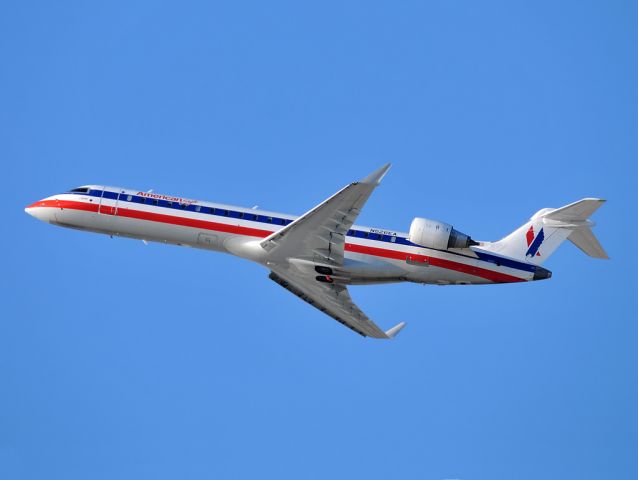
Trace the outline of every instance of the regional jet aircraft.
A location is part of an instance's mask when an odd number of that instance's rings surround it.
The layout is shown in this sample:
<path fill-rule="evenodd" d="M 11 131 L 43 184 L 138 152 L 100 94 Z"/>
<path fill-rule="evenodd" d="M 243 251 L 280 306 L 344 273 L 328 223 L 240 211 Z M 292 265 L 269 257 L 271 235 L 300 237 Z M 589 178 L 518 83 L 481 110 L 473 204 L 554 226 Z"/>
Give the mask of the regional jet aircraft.
<path fill-rule="evenodd" d="M 446 223 L 417 217 L 412 222 L 408 233 L 353 225 L 368 198 L 389 169 L 389 163 L 362 180 L 348 185 L 303 215 L 296 216 L 115 187 L 87 185 L 37 201 L 24 210 L 32 216 L 55 225 L 105 234 L 224 252 L 257 262 L 270 270 L 269 278 L 311 305 L 363 336 L 385 339 L 392 338 L 405 326 L 404 322 L 384 331 L 367 317 L 354 303 L 348 292 L 348 286 L 397 282 L 449 285 L 490 284 L 533 281 L 550 278 L 552 272 L 540 266 L 566 238 L 588 255 L 597 258 L 609 258 L 591 231 L 593 224 L 588 218 L 605 200 L 586 198 L 560 208 L 545 208 L 533 215 L 529 221 L 502 239 L 494 242 L 476 241 Z"/>

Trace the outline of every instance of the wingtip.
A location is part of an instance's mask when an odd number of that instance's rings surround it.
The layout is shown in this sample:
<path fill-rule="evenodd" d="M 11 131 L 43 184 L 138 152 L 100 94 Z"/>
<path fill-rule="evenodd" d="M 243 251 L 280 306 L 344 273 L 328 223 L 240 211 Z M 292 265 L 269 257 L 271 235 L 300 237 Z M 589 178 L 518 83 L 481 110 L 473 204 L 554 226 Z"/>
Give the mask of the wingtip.
<path fill-rule="evenodd" d="M 377 170 L 372 173 L 362 180 L 362 183 L 366 183 L 378 185 L 391 167 L 392 165 L 391 163 L 387 163 Z"/>
<path fill-rule="evenodd" d="M 395 338 L 401 330 L 405 327 L 406 323 L 404 322 L 400 322 L 400 323 L 391 328 L 385 332 L 388 338 Z"/>

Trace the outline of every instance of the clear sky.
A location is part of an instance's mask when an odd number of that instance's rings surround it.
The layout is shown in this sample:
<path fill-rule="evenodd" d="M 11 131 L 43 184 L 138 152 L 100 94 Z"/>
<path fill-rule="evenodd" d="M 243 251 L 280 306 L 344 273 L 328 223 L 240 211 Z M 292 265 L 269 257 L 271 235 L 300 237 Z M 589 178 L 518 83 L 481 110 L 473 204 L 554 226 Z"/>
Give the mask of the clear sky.
<path fill-rule="evenodd" d="M 638 327 L 636 323 L 636 159 L 638 151 L 638 12 L 634 1 L 496 2 L 212 2 L 128 0 L 124 2 L 4 2 L 0 19 L 0 157 L 4 182 L 3 274 L 0 278 L 0 479 L 350 478 L 385 479 L 585 479 L 638 478 Z M 24 205 L 83 183 L 114 185 L 299 214 L 388 161 L 395 164 L 358 219 L 361 224 L 406 231 L 414 215 L 444 220 L 477 239 L 496 240 L 526 221 L 535 211 L 594 195 L 610 200 L 596 213 L 596 233 L 613 260 L 592 260 L 567 243 L 544 265 L 555 273 L 552 280 L 521 285 L 440 287 L 407 284 L 352 288 L 354 300 L 383 328 L 405 320 L 409 325 L 394 342 L 364 340 L 271 282 L 263 268 L 225 255 L 84 233 L 46 225 L 24 214 Z"/>

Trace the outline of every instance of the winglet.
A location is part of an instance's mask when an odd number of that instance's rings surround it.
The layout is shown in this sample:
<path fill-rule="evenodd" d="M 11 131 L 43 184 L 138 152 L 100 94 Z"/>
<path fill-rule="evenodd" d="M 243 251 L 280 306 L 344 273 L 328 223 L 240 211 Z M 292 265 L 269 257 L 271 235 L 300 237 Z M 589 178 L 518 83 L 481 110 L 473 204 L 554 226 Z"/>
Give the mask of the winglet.
<path fill-rule="evenodd" d="M 366 177 L 360 183 L 365 183 L 377 185 L 381 182 L 382 179 L 390 168 L 392 163 L 388 163 L 383 166 Z"/>
<path fill-rule="evenodd" d="M 391 328 L 385 332 L 388 338 L 393 338 L 405 327 L 406 323 L 404 322 L 400 322 L 400 323 Z"/>

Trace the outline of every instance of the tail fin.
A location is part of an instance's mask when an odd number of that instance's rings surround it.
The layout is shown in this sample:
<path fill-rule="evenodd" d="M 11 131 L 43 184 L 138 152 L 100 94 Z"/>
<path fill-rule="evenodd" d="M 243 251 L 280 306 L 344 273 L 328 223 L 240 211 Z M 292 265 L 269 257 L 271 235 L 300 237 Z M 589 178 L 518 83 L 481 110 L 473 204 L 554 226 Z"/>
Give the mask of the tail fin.
<path fill-rule="evenodd" d="M 533 264 L 540 265 L 567 239 L 571 241 L 586 254 L 595 258 L 609 258 L 591 230 L 595 223 L 587 219 L 606 201 L 601 199 L 587 198 L 557 209 L 545 208 L 536 213 L 531 220 L 501 240 L 482 244 L 479 248 L 503 256 L 526 261 Z"/>

